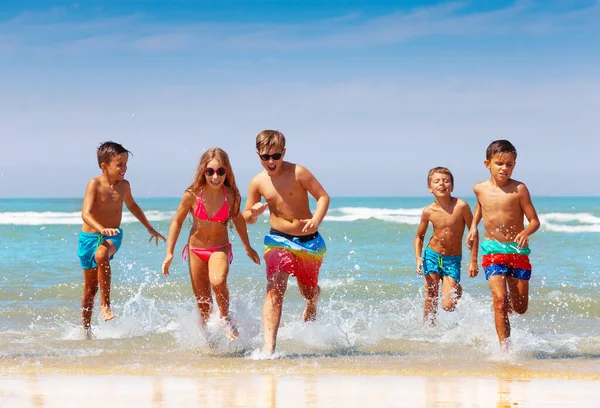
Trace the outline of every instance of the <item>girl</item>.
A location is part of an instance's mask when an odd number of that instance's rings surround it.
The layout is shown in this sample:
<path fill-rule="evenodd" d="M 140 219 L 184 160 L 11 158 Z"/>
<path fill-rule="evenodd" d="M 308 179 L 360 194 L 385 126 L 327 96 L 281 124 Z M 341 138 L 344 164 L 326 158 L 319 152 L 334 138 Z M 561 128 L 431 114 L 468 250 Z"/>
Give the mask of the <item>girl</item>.
<path fill-rule="evenodd" d="M 193 223 L 190 233 L 188 243 L 183 249 L 182 256 L 189 259 L 189 268 L 192 286 L 200 313 L 202 326 L 205 326 L 209 318 L 212 306 L 211 286 L 215 294 L 216 301 L 220 312 L 220 320 L 229 341 L 234 341 L 238 336 L 237 330 L 229 318 L 229 294 L 226 281 L 233 256 L 232 249 L 228 236 L 227 223 L 233 222 L 247 254 L 256 264 L 260 264 L 259 254 L 250 246 L 246 225 L 240 210 L 241 197 L 235 182 L 234 176 L 227 153 L 219 148 L 210 148 L 201 157 L 194 180 L 184 193 L 181 202 L 171 223 L 168 235 L 166 254 L 162 267 L 163 275 L 168 276 L 175 246 L 184 221 L 189 212 L 193 215 Z"/>

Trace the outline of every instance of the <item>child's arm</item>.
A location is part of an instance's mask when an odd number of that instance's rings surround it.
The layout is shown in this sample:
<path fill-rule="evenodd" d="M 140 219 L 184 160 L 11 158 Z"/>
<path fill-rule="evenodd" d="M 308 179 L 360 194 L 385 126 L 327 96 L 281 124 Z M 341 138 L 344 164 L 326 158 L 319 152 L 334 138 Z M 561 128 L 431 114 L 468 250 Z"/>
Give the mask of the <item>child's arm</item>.
<path fill-rule="evenodd" d="M 470 256 L 470 260 L 468 269 L 469 277 L 474 278 L 478 273 L 478 234 L 474 234 L 471 240 Z M 469 205 L 465 201 L 465 205 L 463 213 L 466 228 L 470 228 L 473 222 L 473 218 L 474 218 Z"/>
<path fill-rule="evenodd" d="M 258 187 L 258 182 L 256 178 L 252 179 L 249 185 L 249 189 L 245 206 L 242 216 L 247 224 L 252 224 L 256 223 L 257 219 L 265 210 L 267 206 L 267 203 L 260 203 L 261 197 Z"/>
<path fill-rule="evenodd" d="M 529 222 L 528 226 L 515 237 L 514 241 L 517 243 L 519 248 L 523 248 L 528 245 L 529 240 L 529 236 L 536 232 L 540 227 L 540 222 L 536 211 L 532 203 L 530 194 L 525 184 L 520 184 L 517 190 L 519 194 L 521 208 L 522 206 L 523 211 Z"/>
<path fill-rule="evenodd" d="M 164 261 L 162 265 L 162 271 L 165 276 L 169 276 L 169 268 L 173 258 L 174 249 L 184 221 L 187 215 L 193 207 L 196 200 L 196 198 L 190 191 L 186 191 L 183 196 L 181 201 L 171 222 L 168 234 L 168 237 L 166 245 L 166 253 Z"/>
<path fill-rule="evenodd" d="M 475 209 L 472 221 L 469 226 L 469 231 L 466 238 L 465 242 L 466 246 L 469 250 L 472 250 L 474 244 L 476 239 L 478 242 L 478 231 L 477 227 L 482 218 L 482 213 L 481 206 L 478 199 Z M 477 198 L 477 192 L 476 195 Z"/>
<path fill-rule="evenodd" d="M 88 225 L 98 232 L 104 235 L 109 236 L 115 236 L 119 234 L 119 230 L 116 228 L 106 228 L 102 225 L 93 217 L 92 212 L 95 202 L 95 197 L 97 192 L 99 181 L 95 179 L 90 180 L 86 188 L 82 208 L 82 220 Z"/>
<path fill-rule="evenodd" d="M 420 275 L 422 275 L 422 271 L 423 261 L 422 257 L 423 247 L 423 241 L 428 228 L 429 220 L 429 212 L 427 208 L 425 208 L 422 213 L 420 223 L 417 230 L 414 240 L 414 247 L 416 263 L 416 272 Z"/>
<path fill-rule="evenodd" d="M 330 198 L 329 196 L 320 183 L 312 173 L 302 166 L 298 165 L 296 167 L 296 176 L 301 186 L 317 200 L 316 209 L 311 219 L 300 220 L 304 225 L 302 232 L 307 232 L 309 233 L 317 231 L 327 212 L 330 202 Z"/>
<path fill-rule="evenodd" d="M 146 227 L 148 231 L 151 236 L 150 241 L 155 238 L 156 242 L 157 246 L 159 238 L 166 242 L 165 237 L 156 231 L 149 222 L 140 206 L 135 202 L 132 195 L 130 185 L 127 181 L 123 181 L 126 185 L 126 189 L 124 199 L 124 201 L 129 211 Z"/>
<path fill-rule="evenodd" d="M 233 218 L 233 222 L 247 254 L 254 263 L 260 265 L 260 258 L 256 251 L 251 247 L 248 236 L 246 223 L 243 216 L 241 212 L 237 212 L 239 213 Z"/>

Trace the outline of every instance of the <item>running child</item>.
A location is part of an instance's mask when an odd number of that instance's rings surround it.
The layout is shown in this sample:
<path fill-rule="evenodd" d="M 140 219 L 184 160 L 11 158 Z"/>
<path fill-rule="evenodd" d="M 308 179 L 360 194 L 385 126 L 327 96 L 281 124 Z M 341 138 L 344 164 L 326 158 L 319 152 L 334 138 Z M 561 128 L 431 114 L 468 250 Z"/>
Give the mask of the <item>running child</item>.
<path fill-rule="evenodd" d="M 255 176 L 250 182 L 248 196 L 243 214 L 247 223 L 254 224 L 267 207 L 269 208 L 271 230 L 264 240 L 265 248 L 264 258 L 266 266 L 267 288 L 263 309 L 264 346 L 262 352 L 271 357 L 275 351 L 277 334 L 280 323 L 284 296 L 290 274 L 296 277 L 300 293 L 306 300 L 306 306 L 302 316 L 304 321 L 316 320 L 317 307 L 320 291 L 318 284 L 318 275 L 326 249 L 325 242 L 317 231 L 327 212 L 330 200 L 329 196 L 312 173 L 303 166 L 284 161 L 286 140 L 281 132 L 274 130 L 262 130 L 256 138 L 256 151 L 264 170 Z M 308 193 L 318 200 L 314 214 L 310 211 Z M 260 202 L 264 196 L 266 203 Z"/>
<path fill-rule="evenodd" d="M 238 336 L 238 332 L 229 315 L 229 295 L 227 280 L 230 265 L 233 259 L 232 245 L 229 241 L 227 225 L 233 222 L 247 254 L 256 264 L 260 264 L 260 257 L 250 244 L 245 221 L 240 211 L 241 198 L 227 152 L 219 148 L 210 148 L 202 155 L 193 182 L 184 193 L 170 226 L 166 247 L 166 254 L 162 267 L 163 275 L 168 276 L 176 243 L 184 221 L 189 213 L 194 217 L 188 241 L 182 252 L 183 259 L 189 258 L 189 269 L 193 291 L 200 312 L 201 324 L 205 326 L 210 316 L 213 302 L 211 288 L 214 292 L 220 315 L 221 324 L 229 341 L 234 341 Z"/>
<path fill-rule="evenodd" d="M 528 309 L 529 283 L 532 268 L 529 259 L 529 237 L 539 229 L 540 223 L 528 189 L 524 183 L 511 178 L 516 163 L 517 153 L 516 149 L 508 140 L 496 140 L 488 146 L 484 163 L 490 172 L 490 179 L 475 184 L 473 189 L 477 199 L 477 204 L 472 224 L 466 240 L 467 247 L 477 246 L 477 225 L 482 218 L 484 223 L 484 239 L 481 246 L 483 256 L 482 264 L 491 292 L 493 300 L 495 326 L 502 349 L 507 352 L 510 344 L 510 327 L 509 314 L 513 312 L 524 314 Z M 524 218 L 528 219 L 528 224 L 525 228 Z"/>
<path fill-rule="evenodd" d="M 438 305 L 440 280 L 442 292 L 442 305 L 444 310 L 453 311 L 462 294 L 461 278 L 462 242 L 465 229 L 470 227 L 473 217 L 470 207 L 466 201 L 451 196 L 454 186 L 454 179 L 450 170 L 444 167 L 435 167 L 430 170 L 427 177 L 428 189 L 436 201 L 424 208 L 414 241 L 417 274 L 424 276 L 425 299 L 424 304 L 424 320 L 431 325 L 435 325 Z M 471 254 L 468 272 L 471 279 L 477 275 L 477 244 L 471 248 Z M 430 222 L 433 226 L 433 234 L 423 255 L 423 241 Z"/>
<path fill-rule="evenodd" d="M 165 238 L 152 227 L 141 209 L 132 196 L 130 183 L 124 179 L 130 152 L 118 143 L 108 141 L 101 144 L 97 150 L 98 164 L 103 173 L 88 182 L 83 202 L 82 211 L 83 226 L 79 236 L 78 247 L 78 254 L 84 275 L 84 290 L 82 300 L 82 321 L 84 330 L 90 335 L 90 323 L 95 296 L 100 286 L 100 307 L 102 319 L 106 321 L 114 318 L 110 303 L 111 267 L 109 262 L 120 248 L 123 238 L 123 231 L 120 227 L 122 216 L 123 202 L 127 208 L 147 229 L 151 236 L 150 241 L 155 238 L 157 246 L 159 237 L 164 242 Z"/>

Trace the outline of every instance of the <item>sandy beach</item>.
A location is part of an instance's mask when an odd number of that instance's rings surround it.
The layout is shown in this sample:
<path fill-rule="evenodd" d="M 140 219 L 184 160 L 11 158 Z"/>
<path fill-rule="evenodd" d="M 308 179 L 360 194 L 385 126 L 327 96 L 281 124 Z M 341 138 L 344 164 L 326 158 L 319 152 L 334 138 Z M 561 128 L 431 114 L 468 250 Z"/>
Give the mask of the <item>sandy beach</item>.
<path fill-rule="evenodd" d="M 567 370 L 564 361 L 540 360 L 535 367 L 527 367 L 518 362 L 500 361 L 478 367 L 454 366 L 446 361 L 438 365 L 404 359 L 405 366 L 393 356 L 359 356 L 340 358 L 318 358 L 290 356 L 274 360 L 254 360 L 245 358 L 205 357 L 202 364 L 190 355 L 188 360 L 175 361 L 158 356 L 153 365 L 146 361 L 138 365 L 119 361 L 115 358 L 89 358 L 77 365 L 75 360 L 62 360 L 27 358 L 19 360 L 4 359 L 0 364 L 0 407 L 150 407 L 154 408 L 173 407 L 365 407 L 595 407 L 600 396 L 600 373 L 587 361 L 572 361 Z"/>
<path fill-rule="evenodd" d="M 513 407 L 518 406 L 551 407 L 596 407 L 600 382 L 587 380 L 541 379 L 515 380 L 502 378 L 450 376 L 330 375 L 280 375 L 273 373 L 241 373 L 234 375 L 198 375 L 191 377 L 165 375 L 145 376 L 114 375 L 17 375 L 0 378 L 0 407 L 7 407 L 144 407 L 160 408 L 175 407 L 338 407 Z"/>

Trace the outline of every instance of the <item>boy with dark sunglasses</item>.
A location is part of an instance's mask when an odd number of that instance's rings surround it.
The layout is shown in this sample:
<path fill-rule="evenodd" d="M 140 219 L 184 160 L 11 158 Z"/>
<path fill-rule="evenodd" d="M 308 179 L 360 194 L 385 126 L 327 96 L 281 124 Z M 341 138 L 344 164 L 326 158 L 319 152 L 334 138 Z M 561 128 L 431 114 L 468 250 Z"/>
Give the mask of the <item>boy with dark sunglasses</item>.
<path fill-rule="evenodd" d="M 416 272 L 424 277 L 425 300 L 424 305 L 424 321 L 433 326 L 436 322 L 440 282 L 442 291 L 442 305 L 444 310 L 453 311 L 462 294 L 462 289 L 460 283 L 462 252 L 462 239 L 466 228 L 470 228 L 473 219 L 473 215 L 467 202 L 451 196 L 454 185 L 453 176 L 449 169 L 442 167 L 435 167 L 429 171 L 427 181 L 429 191 L 433 194 L 435 201 L 423 209 L 420 222 L 414 241 L 414 247 L 416 259 Z M 471 248 L 471 257 L 469 265 L 469 277 L 474 278 L 477 274 L 477 244 Z M 423 254 L 423 243 L 430 221 L 433 226 L 433 234 Z"/>
<path fill-rule="evenodd" d="M 326 249 L 325 242 L 317 231 L 328 209 L 330 200 L 329 196 L 314 175 L 303 166 L 282 160 L 286 154 L 284 134 L 275 130 L 263 130 L 256 138 L 256 150 L 264 170 L 255 176 L 250 182 L 248 195 L 243 215 L 248 224 L 254 224 L 259 216 L 269 207 L 271 231 L 264 239 L 265 247 L 264 255 L 268 284 L 263 309 L 264 344 L 263 351 L 269 358 L 275 352 L 277 332 L 280 324 L 283 302 L 289 276 L 295 275 L 301 295 L 306 299 L 306 305 L 303 315 L 304 322 L 315 320 L 320 290 L 318 283 L 318 275 Z M 316 211 L 312 213 L 309 206 L 309 193 L 317 200 Z M 267 203 L 260 202 L 263 196 Z"/>

